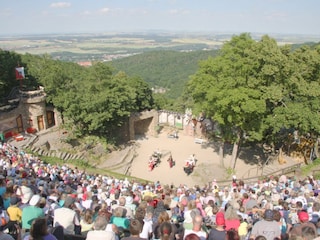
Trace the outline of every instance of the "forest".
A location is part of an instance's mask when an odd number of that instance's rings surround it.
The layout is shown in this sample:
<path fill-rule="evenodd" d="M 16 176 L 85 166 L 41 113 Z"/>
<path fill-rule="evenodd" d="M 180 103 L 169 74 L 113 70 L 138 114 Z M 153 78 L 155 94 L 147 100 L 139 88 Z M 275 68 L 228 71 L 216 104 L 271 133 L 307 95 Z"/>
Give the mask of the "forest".
<path fill-rule="evenodd" d="M 183 88 L 189 79 L 189 76 L 195 73 L 198 68 L 198 63 L 202 60 L 206 60 L 209 56 L 214 57 L 218 54 L 218 50 L 211 50 L 209 51 L 193 51 L 189 52 L 171 51 L 153 51 L 140 54 L 131 57 L 114 60 L 107 64 L 109 64 L 117 69 L 124 71 L 131 76 L 139 76 L 147 82 L 152 88 L 166 88 L 165 96 L 170 99 L 177 99 L 183 93 Z"/>
<path fill-rule="evenodd" d="M 7 96 L 11 88 L 20 84 L 15 80 L 14 69 L 18 64 L 25 67 L 26 77 L 24 81 L 25 87 L 43 85 L 48 95 L 48 104 L 53 104 L 62 114 L 66 120 L 66 127 L 72 128 L 78 136 L 94 135 L 111 139 L 116 134 L 116 129 L 124 123 L 132 112 L 137 112 L 152 108 L 182 111 L 188 107 L 196 114 L 201 112 L 219 126 L 219 135 L 222 150 L 224 141 L 234 143 L 234 158 L 240 145 L 246 142 L 266 143 L 272 145 L 284 142 L 283 136 L 289 137 L 295 131 L 300 136 L 318 139 L 320 128 L 319 112 L 320 108 L 320 44 L 304 45 L 294 48 L 290 45 L 278 46 L 276 41 L 267 35 L 256 41 L 248 34 L 241 34 L 234 37 L 223 45 L 219 52 L 207 52 L 207 56 L 197 53 L 190 55 L 181 53 L 167 52 L 146 53 L 128 58 L 125 63 L 109 63 L 95 62 L 92 67 L 86 68 L 71 62 L 58 61 L 47 55 L 18 54 L 10 51 L 0 50 L 0 88 L 1 96 Z M 172 100 L 163 94 L 154 94 L 147 80 L 155 85 L 169 89 L 174 89 L 175 94 Z M 175 76 L 181 76 L 176 82 L 168 81 Z M 157 75 L 161 73 L 164 77 L 160 80 Z M 158 54 L 158 61 L 152 58 Z M 175 59 L 176 63 L 165 61 Z M 135 70 L 130 70 L 130 66 L 135 66 Z"/>

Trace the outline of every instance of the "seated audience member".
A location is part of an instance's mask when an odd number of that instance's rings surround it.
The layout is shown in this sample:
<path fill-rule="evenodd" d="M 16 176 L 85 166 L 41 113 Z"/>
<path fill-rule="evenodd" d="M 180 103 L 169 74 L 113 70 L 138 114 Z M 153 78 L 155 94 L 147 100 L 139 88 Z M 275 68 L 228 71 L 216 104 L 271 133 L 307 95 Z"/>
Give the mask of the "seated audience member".
<path fill-rule="evenodd" d="M 201 240 L 201 238 L 197 235 L 193 233 L 190 234 L 187 235 L 187 237 L 186 235 L 184 239 L 187 240 Z"/>
<path fill-rule="evenodd" d="M 171 235 L 172 235 L 172 225 L 168 222 L 164 222 L 162 223 L 161 224 L 159 228 L 160 235 L 160 239 L 162 240 L 169 240 Z"/>
<path fill-rule="evenodd" d="M 240 220 L 236 209 L 231 205 L 229 205 L 226 210 L 225 215 L 225 227 L 226 231 L 233 229 L 238 230 L 238 229 L 240 225 Z"/>
<path fill-rule="evenodd" d="M 113 214 L 110 220 L 111 223 L 116 225 L 118 227 L 119 231 L 124 230 L 128 230 L 130 225 L 130 220 L 124 216 L 126 216 L 126 209 L 122 207 L 117 207 L 113 212 Z"/>
<path fill-rule="evenodd" d="M 18 206 L 21 200 L 21 199 L 15 196 L 12 196 L 10 199 L 10 205 L 7 210 L 7 212 L 9 216 L 9 221 L 7 226 L 10 234 L 13 235 L 17 234 L 16 233 L 16 225 L 22 226 L 21 225 L 22 211 Z"/>
<path fill-rule="evenodd" d="M 240 237 L 237 230 L 233 229 L 231 229 L 227 231 L 226 234 L 226 240 L 240 240 Z"/>
<path fill-rule="evenodd" d="M 316 238 L 317 236 L 317 232 L 315 232 L 313 228 L 308 226 L 304 226 L 302 229 L 302 235 L 304 240 L 312 240 Z"/>
<path fill-rule="evenodd" d="M 141 233 L 142 229 L 142 224 L 139 220 L 135 219 L 131 219 L 130 221 L 130 225 L 129 230 L 130 232 L 130 236 L 122 238 L 122 240 L 146 240 L 138 235 Z"/>
<path fill-rule="evenodd" d="M 276 238 L 280 239 L 281 237 L 281 232 L 279 224 L 273 220 L 274 214 L 273 215 L 273 210 L 269 209 L 266 209 L 264 213 L 264 219 L 257 221 L 253 226 L 250 239 L 251 238 L 253 238 L 253 239 L 257 236 L 261 235 L 265 237 L 266 237 L 267 240 L 273 240 Z"/>
<path fill-rule="evenodd" d="M 63 207 L 55 209 L 54 212 L 54 220 L 53 225 L 54 227 L 61 226 L 64 228 L 64 233 L 67 234 L 81 234 L 81 231 L 76 232 L 77 227 L 79 228 L 80 224 L 80 220 L 78 215 L 76 211 L 73 209 L 74 205 L 75 199 L 70 196 L 68 196 L 64 199 L 63 206 Z"/>
<path fill-rule="evenodd" d="M 44 217 L 40 217 L 42 218 L 36 218 L 32 223 L 32 225 L 30 229 L 30 233 L 26 235 L 23 239 L 24 240 L 57 240 L 57 239 L 53 234 L 49 233 L 47 222 L 47 219 Z"/>
<path fill-rule="evenodd" d="M 201 240 L 206 240 L 208 235 L 205 231 L 202 230 L 203 219 L 201 215 L 197 215 L 193 218 L 193 222 L 192 228 L 191 230 L 187 229 L 185 229 L 184 236 L 184 240 L 186 236 L 192 233 L 193 233 L 199 236 Z"/>
<path fill-rule="evenodd" d="M 312 228 L 315 233 L 317 233 L 317 229 L 313 223 L 309 222 L 309 215 L 308 213 L 304 211 L 300 211 L 299 213 L 298 211 L 298 216 L 300 223 L 301 224 L 297 224 L 294 226 L 292 228 L 289 232 L 289 237 L 294 236 L 294 235 L 303 237 L 302 232 L 302 228 L 304 227 L 308 227 Z"/>
<path fill-rule="evenodd" d="M 222 212 L 218 212 L 216 215 L 216 223 L 215 227 L 212 228 L 209 233 L 208 240 L 225 240 L 226 236 L 226 231 L 224 227 L 225 226 L 225 222 L 224 213 Z"/>
<path fill-rule="evenodd" d="M 86 209 L 83 213 L 81 217 L 80 223 L 81 227 L 81 235 L 86 236 L 87 232 L 93 229 L 94 222 L 93 219 L 93 211 L 90 209 Z"/>
<path fill-rule="evenodd" d="M 88 231 L 87 235 L 86 240 L 116 240 L 116 236 L 114 232 L 112 231 L 107 231 L 106 228 L 108 224 L 108 221 L 106 217 L 102 216 L 98 216 L 94 222 L 93 230 Z"/>
<path fill-rule="evenodd" d="M 43 209 L 42 210 L 39 206 L 40 200 L 41 199 L 40 195 L 33 195 L 30 200 L 29 202 L 29 206 L 23 208 L 22 213 L 22 228 L 24 232 L 29 232 L 33 220 L 39 217 L 44 217 L 45 215 Z"/>

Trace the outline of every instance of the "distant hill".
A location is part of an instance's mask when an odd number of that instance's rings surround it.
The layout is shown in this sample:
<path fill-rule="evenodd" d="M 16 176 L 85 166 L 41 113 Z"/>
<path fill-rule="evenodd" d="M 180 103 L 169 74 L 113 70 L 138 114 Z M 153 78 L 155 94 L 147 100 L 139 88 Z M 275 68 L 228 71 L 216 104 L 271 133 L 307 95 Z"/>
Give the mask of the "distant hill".
<path fill-rule="evenodd" d="M 166 95 L 171 98 L 176 98 L 180 96 L 186 83 L 189 79 L 189 76 L 194 74 L 198 68 L 199 61 L 208 59 L 209 56 L 214 57 L 218 54 L 219 50 L 185 52 L 169 51 L 165 51 L 153 51 L 125 58 L 114 60 L 110 63 L 116 70 L 125 72 L 131 76 L 139 76 L 147 82 L 152 88 L 166 88 Z"/>
<path fill-rule="evenodd" d="M 304 42 L 306 43 L 298 44 L 292 44 L 292 50 L 298 49 L 299 48 L 303 46 L 308 46 L 313 49 L 318 46 L 320 45 L 320 42 L 317 43 L 313 42 Z"/>

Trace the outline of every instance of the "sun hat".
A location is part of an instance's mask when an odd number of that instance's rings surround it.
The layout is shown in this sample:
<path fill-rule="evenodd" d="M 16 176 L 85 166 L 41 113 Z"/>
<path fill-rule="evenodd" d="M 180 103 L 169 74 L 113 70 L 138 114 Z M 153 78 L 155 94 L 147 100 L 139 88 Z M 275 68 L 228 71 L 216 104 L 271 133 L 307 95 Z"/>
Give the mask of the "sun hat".
<path fill-rule="evenodd" d="M 33 195 L 30 200 L 29 203 L 29 205 L 34 206 L 35 206 L 40 202 L 41 196 L 39 195 Z"/>

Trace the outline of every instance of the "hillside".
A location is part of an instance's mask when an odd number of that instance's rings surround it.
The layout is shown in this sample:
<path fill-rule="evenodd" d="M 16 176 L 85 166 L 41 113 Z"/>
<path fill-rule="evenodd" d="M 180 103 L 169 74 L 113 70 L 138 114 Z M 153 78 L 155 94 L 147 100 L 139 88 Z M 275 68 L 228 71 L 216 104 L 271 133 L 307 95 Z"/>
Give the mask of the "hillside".
<path fill-rule="evenodd" d="M 150 86 L 155 88 L 160 87 L 167 89 L 166 95 L 171 98 L 176 98 L 180 96 L 187 81 L 189 80 L 189 76 L 195 73 L 198 68 L 199 61 L 206 60 L 209 56 L 214 57 L 218 54 L 219 50 L 212 50 L 208 51 L 196 51 L 188 52 L 166 51 L 153 51 L 125 58 L 114 60 L 110 63 L 116 70 L 125 72 L 130 76 L 138 76 L 145 80 Z"/>

